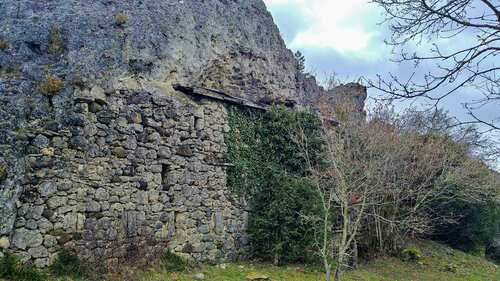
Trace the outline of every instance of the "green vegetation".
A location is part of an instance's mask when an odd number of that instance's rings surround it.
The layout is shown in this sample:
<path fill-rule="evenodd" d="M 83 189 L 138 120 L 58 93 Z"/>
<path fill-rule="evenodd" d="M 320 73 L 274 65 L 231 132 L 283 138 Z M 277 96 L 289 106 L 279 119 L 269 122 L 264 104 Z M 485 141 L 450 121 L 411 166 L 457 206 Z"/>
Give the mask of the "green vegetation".
<path fill-rule="evenodd" d="M 160 264 L 162 268 L 163 269 L 169 272 L 180 272 L 188 270 L 190 267 L 189 262 L 185 259 L 175 254 L 168 251 L 163 254 L 163 255 L 160 260 Z"/>
<path fill-rule="evenodd" d="M 53 264 L 46 269 L 38 269 L 30 265 L 23 264 L 15 255 L 6 253 L 4 257 L 0 259 L 0 280 L 17 281 L 49 281 L 62 280 L 60 281 L 96 280 L 96 278 L 90 278 L 89 270 L 83 266 L 78 257 L 73 253 L 67 250 L 62 250 L 58 255 Z"/>
<path fill-rule="evenodd" d="M 461 190 L 474 188 L 474 186 L 479 186 L 484 190 L 493 190 L 498 189 L 500 183 L 483 164 L 476 161 L 466 161 L 466 165 L 461 168 L 445 174 L 438 179 L 436 185 L 444 185 L 449 192 L 448 197 L 454 200 L 444 200 L 435 203 L 435 211 L 441 216 L 446 217 L 450 217 L 454 214 L 460 214 L 460 217 L 436 227 L 434 238 L 447 243 L 452 246 L 465 251 L 469 251 L 478 253 L 483 251 L 490 241 L 492 241 L 500 230 L 500 206 L 495 202 L 493 196 L 485 196 L 488 200 L 476 201 L 471 201 L 461 195 Z"/>
<path fill-rule="evenodd" d="M 253 257 L 279 264 L 290 262 L 305 262 L 307 257 L 313 258 L 312 248 L 314 224 L 304 218 L 308 216 L 319 212 L 317 195 L 305 177 L 306 168 L 302 160 L 299 147 L 292 139 L 291 132 L 301 129 L 311 138 L 311 147 L 309 151 L 315 161 L 319 161 L 319 153 L 321 149 L 320 128 L 320 122 L 315 116 L 306 112 L 292 112 L 282 107 L 272 107 L 268 112 L 257 112 L 244 109 L 234 108 L 230 109 L 230 124 L 231 130 L 228 137 L 228 158 L 234 165 L 228 172 L 228 184 L 233 191 L 243 195 L 249 199 L 249 204 L 253 211 L 249 219 L 249 232 L 251 239 Z"/>
<path fill-rule="evenodd" d="M 358 270 L 346 272 L 343 280 L 352 281 L 379 281 L 383 280 L 392 281 L 484 281 L 500 280 L 500 269 L 494 264 L 482 258 L 461 252 L 433 242 L 421 242 L 409 247 L 418 249 L 426 261 L 420 264 L 409 261 L 405 261 L 397 257 L 385 257 L 374 260 L 360 266 Z M 305 267 L 296 265 L 279 267 L 266 264 L 256 264 L 242 263 L 240 264 L 230 264 L 226 267 L 216 266 L 205 266 L 192 272 L 172 273 L 159 269 L 152 269 L 144 274 L 140 281 L 184 281 L 193 280 L 193 275 L 197 272 L 204 272 L 207 281 L 228 281 L 245 280 L 250 274 L 267 276 L 274 281 L 315 281 L 323 279 L 323 273 L 316 267 Z"/>
<path fill-rule="evenodd" d="M 26 266 L 21 263 L 18 258 L 13 255 L 7 253 L 4 257 L 0 259 L 0 279 L 4 278 L 2 279 L 13 281 L 43 281 L 47 279 L 45 273 L 30 266 Z"/>
<path fill-rule="evenodd" d="M 422 254 L 424 262 L 420 264 L 397 257 L 383 257 L 368 262 L 362 265 L 356 270 L 346 272 L 343 280 L 352 281 L 378 281 L 382 280 L 393 281 L 485 281 L 500 280 L 500 269 L 494 264 L 483 258 L 462 252 L 434 242 L 418 242 L 408 245 L 408 249 L 415 249 Z M 234 281 L 245 280 L 250 275 L 262 275 L 267 276 L 273 281 L 319 281 L 324 275 L 318 267 L 310 266 L 293 265 L 277 267 L 269 264 L 251 263 L 228 264 L 224 266 L 204 266 L 178 272 L 167 270 L 161 263 L 143 273 L 139 272 L 134 280 L 141 281 L 191 281 L 196 273 L 203 272 L 206 277 L 205 281 Z M 25 279 L 20 278 L 19 275 L 8 275 L 4 273 L 5 263 L 11 263 L 7 266 L 11 272 L 18 266 L 17 262 L 13 262 L 11 255 L 8 261 L 2 260 L 0 268 L 0 280 L 5 281 L 9 280 L 20 281 L 30 280 L 39 281 L 43 280 L 66 281 L 89 281 L 94 279 L 79 278 L 74 276 L 60 277 L 52 275 L 45 275 L 39 271 L 32 269 L 30 274 L 24 273 Z M 113 281 L 126 280 L 120 277 L 116 277 L 111 276 L 101 276 L 103 280 Z M 36 279 L 41 276 L 47 279 Z M 123 271 L 130 270 L 123 267 Z"/>
<path fill-rule="evenodd" d="M 61 34 L 60 28 L 57 26 L 53 26 L 51 30 L 50 36 L 50 40 L 48 48 L 48 52 L 51 54 L 59 54 L 63 52 L 64 50 L 64 45 Z"/>
<path fill-rule="evenodd" d="M 294 57 L 296 61 L 297 65 L 296 67 L 298 72 L 300 73 L 304 73 L 305 69 L 305 58 L 303 54 L 299 51 L 298 51 L 294 53 Z"/>
<path fill-rule="evenodd" d="M 422 253 L 417 247 L 413 246 L 407 248 L 402 251 L 402 259 L 405 261 L 410 261 L 417 262 L 421 263 L 423 258 L 423 254 Z"/>
<path fill-rule="evenodd" d="M 76 254 L 68 250 L 64 249 L 59 252 L 54 262 L 49 268 L 50 271 L 53 275 L 58 276 L 81 277 L 87 275 L 87 269 L 81 264 L 80 260 Z"/>
<path fill-rule="evenodd" d="M 358 254 L 366 260 L 387 253 L 399 255 L 410 234 L 423 238 L 433 238 L 467 250 L 483 249 L 497 232 L 500 224 L 498 205 L 483 198 L 494 198 L 498 191 L 498 182 L 482 162 L 469 156 L 470 145 L 456 142 L 448 132 L 424 131 L 410 119 L 421 120 L 427 116 L 409 116 L 407 120 L 386 111 L 374 115 L 366 122 L 348 114 L 339 114 L 342 126 L 323 130 L 317 117 L 307 112 L 293 112 L 281 107 L 272 107 L 268 112 L 259 112 L 237 108 L 230 109 L 230 132 L 228 136 L 228 159 L 234 166 L 228 170 L 228 184 L 234 192 L 246 197 L 252 210 L 248 230 L 250 236 L 252 256 L 262 261 L 267 261 L 277 265 L 291 263 L 316 263 L 321 256 L 322 264 L 328 264 L 334 253 L 341 252 L 337 269 L 358 263 Z M 418 256 L 416 252 L 407 252 L 410 258 Z M 322 237 L 323 229 L 327 230 L 328 234 Z M 319 251 L 318 244 L 324 251 Z"/>

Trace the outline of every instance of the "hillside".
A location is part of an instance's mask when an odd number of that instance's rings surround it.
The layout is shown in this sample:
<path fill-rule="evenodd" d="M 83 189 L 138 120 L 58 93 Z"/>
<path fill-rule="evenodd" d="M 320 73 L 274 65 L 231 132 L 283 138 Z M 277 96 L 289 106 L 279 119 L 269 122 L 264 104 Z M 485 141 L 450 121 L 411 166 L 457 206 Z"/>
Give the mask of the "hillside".
<path fill-rule="evenodd" d="M 413 244 L 421 251 L 424 257 L 421 263 L 406 262 L 396 257 L 385 257 L 377 259 L 362 265 L 357 270 L 348 272 L 343 280 L 352 281 L 469 281 L 493 281 L 500 280 L 500 270 L 496 264 L 492 263 L 481 257 L 465 253 L 434 242 L 425 241 Z M 242 263 L 226 264 L 215 266 L 204 265 L 185 272 L 170 272 L 163 270 L 160 264 L 151 267 L 144 272 L 133 268 L 123 268 L 118 275 L 97 275 L 100 280 L 113 281 L 123 280 L 146 281 L 186 281 L 197 280 L 193 277 L 200 272 L 204 274 L 205 281 L 229 281 L 248 280 L 248 277 L 267 277 L 274 281 L 313 281 L 322 280 L 323 274 L 317 267 L 305 267 L 301 265 L 292 265 L 281 267 L 273 266 L 269 264 L 251 263 Z M 87 281 L 92 279 L 80 277 L 60 277 L 50 276 L 45 280 L 64 281 Z"/>
<path fill-rule="evenodd" d="M 424 257 L 423 264 L 405 262 L 395 257 L 380 258 L 363 265 L 357 270 L 347 273 L 344 280 L 353 281 L 444 281 L 487 281 L 500 280 L 500 271 L 497 266 L 481 257 L 472 255 L 432 242 L 422 242 L 415 245 L 422 250 Z M 202 269 L 209 281 L 222 281 L 245 280 L 248 275 L 264 275 L 275 281 L 313 281 L 320 280 L 324 276 L 318 271 L 300 266 L 276 267 L 264 264 L 230 264 L 225 270 L 219 267 L 205 266 Z M 182 274 L 170 274 L 160 270 L 152 270 L 144 275 L 140 280 L 145 281 L 175 280 L 182 281 L 193 280 L 193 274 L 188 273 Z"/>
<path fill-rule="evenodd" d="M 325 272 L 336 268 L 335 279 L 358 280 L 498 280 L 497 267 L 487 261 L 429 242 L 415 245 L 425 253 L 419 262 L 403 262 L 397 258 L 379 258 L 342 277 L 343 271 L 367 257 L 379 257 L 402 250 L 407 239 L 434 239 L 469 250 L 487 249 L 486 256 L 500 230 L 499 184 L 485 163 L 471 154 L 478 144 L 469 140 L 469 131 L 460 138 L 449 126 L 449 117 L 413 110 L 400 114 L 385 104 L 371 112 L 364 111 L 368 95 L 366 85 L 332 81 L 325 90 L 304 68 L 305 57 L 288 49 L 263 0 L 50 0 L 2 0 L 0 4 L 0 276 L 19 281 L 57 280 L 59 275 L 104 277 L 109 280 L 191 280 L 200 270 L 206 275 L 198 280 L 243 280 L 252 274 L 266 274 L 273 280 L 321 280 L 320 269 L 267 266 L 308 263 L 323 264 Z M 170 259 L 182 264 L 211 265 L 176 274 L 163 270 Z M 266 261 L 260 265 L 251 265 L 252 260 Z"/>

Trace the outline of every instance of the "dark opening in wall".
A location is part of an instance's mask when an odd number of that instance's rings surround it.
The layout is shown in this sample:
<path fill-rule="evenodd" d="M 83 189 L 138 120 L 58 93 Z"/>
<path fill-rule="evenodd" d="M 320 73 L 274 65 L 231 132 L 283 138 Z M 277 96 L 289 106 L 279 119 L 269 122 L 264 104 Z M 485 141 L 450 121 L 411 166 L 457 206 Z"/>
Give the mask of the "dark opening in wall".
<path fill-rule="evenodd" d="M 162 186 L 162 190 L 164 191 L 168 191 L 170 190 L 169 177 L 169 176 L 171 169 L 170 165 L 166 164 L 162 164 L 162 169 L 161 176 L 162 182 L 161 180 Z"/>
<path fill-rule="evenodd" d="M 202 118 L 194 116 L 194 129 L 198 138 L 201 134 L 202 129 L 203 131 L 204 122 Z"/>
<path fill-rule="evenodd" d="M 53 96 L 48 96 L 48 103 L 50 108 L 53 108 L 54 107 Z"/>

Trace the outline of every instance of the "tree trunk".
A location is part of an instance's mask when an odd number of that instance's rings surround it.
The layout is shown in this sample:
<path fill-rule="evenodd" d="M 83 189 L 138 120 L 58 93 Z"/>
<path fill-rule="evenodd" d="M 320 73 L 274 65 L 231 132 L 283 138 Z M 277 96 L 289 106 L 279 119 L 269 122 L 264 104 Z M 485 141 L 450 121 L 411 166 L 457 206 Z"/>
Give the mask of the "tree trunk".
<path fill-rule="evenodd" d="M 358 265 L 358 248 L 356 239 L 353 240 L 352 251 L 352 263 L 351 265 L 353 269 L 357 269 Z"/>
<path fill-rule="evenodd" d="M 326 267 L 325 280 L 326 281 L 330 281 L 331 275 L 331 269 L 329 266 L 327 269 Z"/>
<path fill-rule="evenodd" d="M 339 251 L 338 256 L 339 254 L 337 261 L 338 262 L 337 266 L 335 270 L 334 277 L 334 281 L 340 281 L 343 269 L 344 258 L 345 252 L 343 251 Z"/>
<path fill-rule="evenodd" d="M 341 280 L 341 276 L 342 272 L 341 265 L 337 265 L 334 275 L 334 281 L 339 281 Z"/>

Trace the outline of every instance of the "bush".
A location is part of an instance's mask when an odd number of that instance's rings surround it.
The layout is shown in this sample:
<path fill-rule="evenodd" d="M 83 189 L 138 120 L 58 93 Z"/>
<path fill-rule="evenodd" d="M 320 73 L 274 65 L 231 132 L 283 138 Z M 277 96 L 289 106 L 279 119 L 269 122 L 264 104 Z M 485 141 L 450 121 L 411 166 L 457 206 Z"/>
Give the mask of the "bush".
<path fill-rule="evenodd" d="M 318 195 L 306 179 L 307 171 L 301 156 L 301 150 L 293 139 L 292 133 L 298 129 L 302 129 L 311 138 L 311 154 L 314 161 L 319 161 L 319 152 L 321 148 L 319 120 L 313 115 L 306 112 L 294 112 L 282 107 L 273 107 L 265 113 L 236 108 L 230 109 L 230 130 L 228 138 L 228 159 L 234 166 L 228 170 L 228 184 L 233 191 L 247 197 L 251 210 L 248 231 L 250 235 L 251 248 L 253 257 L 279 264 L 290 262 L 305 262 L 309 252 L 314 251 L 314 240 L 315 224 L 306 219 L 321 212 L 318 203 Z"/>
<path fill-rule="evenodd" d="M 160 262 L 162 267 L 167 271 L 172 272 L 180 272 L 185 271 L 190 268 L 189 263 L 186 259 L 185 259 L 171 252 L 167 251 L 168 252 L 165 252 L 161 258 Z"/>
<path fill-rule="evenodd" d="M 372 257 L 380 253 L 399 253 L 403 242 L 410 237 L 429 238 L 445 242 L 463 250 L 480 250 L 497 233 L 500 222 L 499 208 L 497 204 L 489 201 L 497 197 L 499 184 L 493 180 L 492 173 L 485 164 L 470 155 L 471 148 L 465 143 L 455 141 L 453 137 L 442 130 L 420 131 L 389 114 L 389 118 L 372 118 L 366 128 L 354 134 L 355 138 L 351 137 L 349 144 L 359 141 L 362 145 L 361 153 L 352 158 L 361 164 L 361 173 L 369 175 L 374 184 L 383 183 L 373 194 L 377 207 L 373 209 L 376 214 L 365 219 L 358 235 L 361 255 Z M 371 166 L 376 168 L 368 170 Z"/>
<path fill-rule="evenodd" d="M 49 76 L 45 82 L 40 85 L 40 90 L 43 94 L 48 96 L 52 96 L 56 94 L 61 91 L 64 87 L 64 81 L 58 78 L 53 76 Z"/>
<path fill-rule="evenodd" d="M 401 256 L 404 261 L 408 261 L 421 263 L 423 259 L 423 255 L 421 251 L 417 248 L 413 246 L 408 248 L 407 248 L 402 251 Z"/>
<path fill-rule="evenodd" d="M 0 51 L 4 51 L 8 49 L 9 48 L 9 44 L 6 41 L 0 40 Z"/>
<path fill-rule="evenodd" d="M 59 54 L 63 52 L 64 50 L 64 44 L 61 35 L 60 28 L 57 26 L 53 26 L 51 30 L 50 39 L 50 40 L 48 48 L 49 53 L 54 54 Z"/>
<path fill-rule="evenodd" d="M 433 208 L 437 216 L 450 219 L 441 221 L 434 226 L 435 230 L 434 238 L 442 241 L 454 247 L 465 251 L 474 252 L 481 252 L 496 236 L 500 230 L 500 205 L 494 201 L 495 195 L 499 186 L 498 180 L 485 165 L 476 161 L 466 159 L 458 166 L 444 174 L 436 180 L 436 185 L 447 192 L 445 197 L 449 199 L 439 201 L 434 203 Z M 470 199 L 465 192 L 478 189 L 482 191 L 477 197 L 479 199 Z"/>
<path fill-rule="evenodd" d="M 0 278 L 12 281 L 42 281 L 47 280 L 47 277 L 40 271 L 30 266 L 24 265 L 12 254 L 6 253 L 3 258 L 0 259 Z"/>
<path fill-rule="evenodd" d="M 460 214 L 460 217 L 453 221 L 441 224 L 436 227 L 436 235 L 437 239 L 445 242 L 454 247 L 464 251 L 475 252 L 481 252 L 487 244 L 495 238 L 498 233 L 500 224 L 500 206 L 495 202 L 490 201 L 482 203 L 472 203 L 460 200 L 456 200 L 439 206 L 442 213 L 451 213 Z"/>
<path fill-rule="evenodd" d="M 251 209 L 253 210 L 249 219 L 249 233 L 251 237 L 253 256 L 277 264 L 296 262 L 311 262 L 314 258 L 314 234 L 320 232 L 315 230 L 316 224 L 306 219 L 320 212 L 319 201 L 314 190 L 306 180 L 288 178 L 285 174 L 270 171 L 267 177 L 268 182 L 276 181 L 272 184 L 267 183 L 266 190 L 253 195 Z"/>
<path fill-rule="evenodd" d="M 124 12 L 119 12 L 115 17 L 115 21 L 116 25 L 121 26 L 125 24 L 128 20 L 128 15 Z"/>
<path fill-rule="evenodd" d="M 85 276 L 86 271 L 77 255 L 69 250 L 64 249 L 59 252 L 56 258 L 53 263 L 49 268 L 52 273 L 58 276 L 71 276 L 78 277 Z"/>

